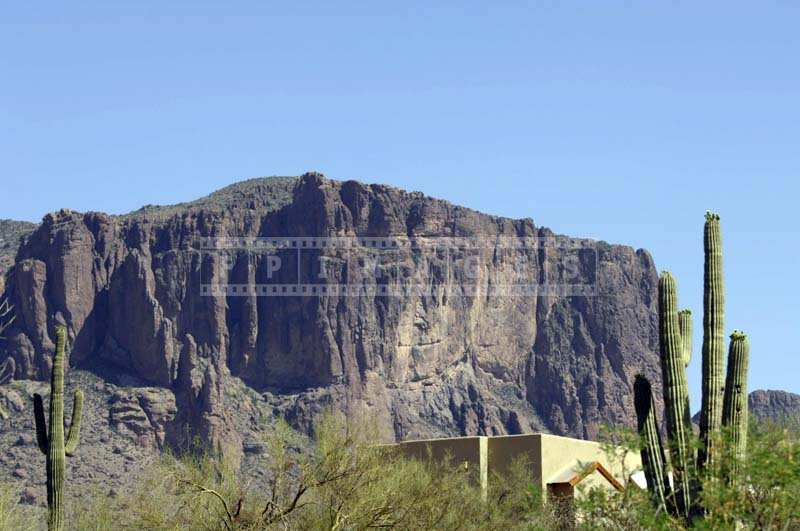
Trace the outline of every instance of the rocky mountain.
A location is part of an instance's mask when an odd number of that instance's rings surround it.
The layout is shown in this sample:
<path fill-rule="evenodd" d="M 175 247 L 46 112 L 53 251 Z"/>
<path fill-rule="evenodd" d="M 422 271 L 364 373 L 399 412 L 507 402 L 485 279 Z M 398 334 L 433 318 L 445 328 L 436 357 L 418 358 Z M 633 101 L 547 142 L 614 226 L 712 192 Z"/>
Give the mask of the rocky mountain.
<path fill-rule="evenodd" d="M 246 458 L 260 430 L 272 417 L 283 417 L 300 429 L 309 430 L 317 413 L 329 406 L 374 417 L 388 440 L 463 434 L 499 434 L 543 431 L 593 438 L 602 424 L 634 424 L 631 385 L 637 371 L 649 375 L 660 401 L 656 311 L 657 273 L 650 255 L 644 250 L 557 235 L 528 219 L 514 220 L 487 215 L 443 201 L 385 186 L 329 180 L 316 172 L 296 177 L 255 179 L 234 185 L 195 202 L 167 207 L 146 207 L 125 216 L 65 211 L 49 214 L 23 243 L 7 276 L 6 293 L 18 316 L 0 349 L 0 359 L 16 359 L 15 392 L 20 398 L 49 377 L 55 322 L 67 324 L 72 372 L 96 388 L 98 439 L 103 429 L 147 447 L 178 446 L 195 436 L 234 457 Z"/>
<path fill-rule="evenodd" d="M 175 395 L 171 390 L 156 386 L 135 386 L 117 385 L 89 371 L 71 369 L 65 396 L 72 397 L 75 387 L 81 388 L 85 395 L 80 444 L 75 457 L 66 461 L 70 484 L 85 487 L 72 490 L 79 496 L 97 489 L 112 496 L 129 486 L 167 447 L 167 429 L 176 415 Z M 32 409 L 33 393 L 42 394 L 47 405 L 49 398 L 49 382 L 18 380 L 0 387 L 0 468 L 0 476 L 5 484 L 14 483 L 22 504 L 46 506 L 45 458 L 38 448 Z M 263 433 L 268 430 L 273 419 L 272 411 L 258 393 L 239 381 L 232 380 L 227 390 L 224 406 L 231 422 L 243 441 L 241 464 L 249 482 L 257 482 L 263 478 L 264 469 L 260 462 L 267 457 L 264 453 Z M 67 402 L 70 412 L 72 399 L 68 397 Z"/>
<path fill-rule="evenodd" d="M 750 393 L 748 397 L 749 410 L 751 417 L 761 420 L 782 421 L 796 421 L 800 420 L 800 395 L 778 390 L 757 390 Z"/>

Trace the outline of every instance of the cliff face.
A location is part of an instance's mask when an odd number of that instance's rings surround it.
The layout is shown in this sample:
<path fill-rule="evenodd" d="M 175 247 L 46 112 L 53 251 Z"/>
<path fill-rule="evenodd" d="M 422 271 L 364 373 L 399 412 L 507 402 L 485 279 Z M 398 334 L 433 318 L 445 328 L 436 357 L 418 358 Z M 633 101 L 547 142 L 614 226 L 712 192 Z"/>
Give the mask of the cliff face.
<path fill-rule="evenodd" d="M 267 178 L 240 183 L 197 202 L 171 207 L 149 207 L 125 216 L 63 211 L 48 216 L 20 249 L 5 292 L 19 314 L 0 355 L 15 357 L 18 379 L 45 379 L 49 375 L 55 319 L 66 322 L 72 346 L 70 365 L 92 371 L 115 383 L 162 388 L 174 395 L 174 412 L 161 424 L 166 442 L 178 443 L 187 432 L 232 452 L 240 452 L 243 442 L 226 395 L 232 378 L 261 393 L 262 403 L 300 428 L 308 428 L 316 414 L 327 405 L 366 413 L 379 421 L 388 439 L 463 434 L 503 434 L 545 430 L 580 437 L 593 437 L 602 423 L 634 425 L 631 384 L 637 371 L 648 375 L 660 396 L 656 311 L 657 274 L 650 255 L 641 250 L 556 236 L 530 221 L 498 218 L 390 187 L 329 180 L 316 173 L 299 178 Z M 224 252 L 208 248 L 207 237 L 257 237 L 397 237 L 401 248 L 389 254 L 363 249 L 284 249 L 271 252 L 240 246 Z M 290 285 L 298 282 L 322 286 L 365 286 L 377 288 L 361 296 L 328 291 L 325 295 L 285 296 L 203 292 L 203 286 Z M 521 282 L 539 285 L 588 284 L 595 292 L 584 296 L 470 296 L 469 286 L 498 287 Z M 434 286 L 432 292 L 382 293 L 380 287 Z M 275 255 L 281 259 L 281 270 L 273 272 Z M 460 238 L 442 243 L 442 236 Z"/>
<path fill-rule="evenodd" d="M 13 266 L 15 256 L 21 240 L 26 237 L 35 230 L 36 225 L 28 222 L 0 219 L 0 295 L 2 295 L 5 285 L 5 274 L 9 268 Z"/>
<path fill-rule="evenodd" d="M 748 399 L 749 410 L 751 417 L 760 420 L 766 420 L 780 422 L 788 421 L 796 424 L 800 417 L 800 395 L 778 390 L 755 390 L 749 394 Z"/>

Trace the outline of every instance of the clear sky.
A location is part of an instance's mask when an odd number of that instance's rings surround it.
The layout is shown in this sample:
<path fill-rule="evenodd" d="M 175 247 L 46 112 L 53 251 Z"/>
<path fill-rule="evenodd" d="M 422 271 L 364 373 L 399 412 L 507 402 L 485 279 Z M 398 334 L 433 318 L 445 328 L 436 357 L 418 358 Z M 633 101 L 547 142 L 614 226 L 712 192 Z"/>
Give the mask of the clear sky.
<path fill-rule="evenodd" d="M 722 213 L 727 291 L 726 329 L 743 328 L 752 336 L 750 388 L 780 388 L 800 393 L 800 363 L 797 214 L 800 173 L 800 4 L 793 2 L 578 2 L 393 2 L 243 2 L 7 2 L 0 17 L 0 217 L 33 220 L 61 207 L 122 213 L 149 204 L 188 201 L 242 178 L 318 170 L 332 178 L 387 183 L 495 214 L 530 218 L 561 233 L 593 237 L 650 249 L 659 269 L 670 269 L 679 279 L 681 304 L 695 312 L 695 359 L 689 370 L 694 410 L 699 408 L 703 213 L 710 208 Z"/>

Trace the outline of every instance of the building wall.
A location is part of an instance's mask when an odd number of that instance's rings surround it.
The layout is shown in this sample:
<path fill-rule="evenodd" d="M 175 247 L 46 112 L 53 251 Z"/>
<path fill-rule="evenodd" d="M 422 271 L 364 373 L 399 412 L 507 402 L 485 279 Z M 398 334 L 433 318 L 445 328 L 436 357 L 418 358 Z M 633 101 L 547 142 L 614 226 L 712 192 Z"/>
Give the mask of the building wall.
<path fill-rule="evenodd" d="M 512 464 L 522 459 L 529 465 L 532 480 L 543 488 L 542 477 L 542 438 L 540 434 L 520 435 L 488 437 L 488 472 L 490 478 L 496 475 L 502 476 L 508 473 Z"/>
<path fill-rule="evenodd" d="M 641 468 L 641 458 L 639 452 L 629 452 L 625 453 L 622 449 L 616 450 L 614 456 L 609 456 L 601 444 L 597 442 L 581 440 L 547 434 L 540 434 L 541 442 L 541 470 L 540 481 L 543 488 L 570 467 L 577 473 L 581 471 L 581 463 L 586 464 L 596 461 L 600 462 L 620 483 L 625 484 L 628 476 L 636 470 Z M 611 488 L 610 484 L 597 472 L 586 477 L 580 484 L 577 491 L 595 486 Z"/>
<path fill-rule="evenodd" d="M 410 441 L 402 442 L 395 445 L 404 456 L 425 461 L 429 459 L 436 463 L 441 463 L 450 458 L 452 464 L 459 466 L 466 464 L 473 473 L 475 481 L 483 486 L 487 485 L 487 467 L 488 461 L 486 454 L 487 437 L 473 436 L 469 437 L 448 438 Z"/>
<path fill-rule="evenodd" d="M 489 480 L 496 475 L 504 476 L 516 460 L 523 458 L 530 468 L 530 479 L 546 492 L 547 484 L 559 478 L 579 473 L 584 465 L 598 460 L 622 484 L 633 471 L 642 467 L 638 452 L 619 453 L 619 459 L 609 458 L 600 443 L 545 434 L 531 434 L 488 437 L 463 437 L 401 442 L 396 445 L 406 456 L 425 460 L 430 457 L 435 462 L 441 462 L 449 456 L 454 464 L 465 463 L 476 471 L 475 480 L 479 481 L 485 492 Z M 613 488 L 599 473 L 593 473 L 582 481 L 577 491 L 594 486 Z"/>

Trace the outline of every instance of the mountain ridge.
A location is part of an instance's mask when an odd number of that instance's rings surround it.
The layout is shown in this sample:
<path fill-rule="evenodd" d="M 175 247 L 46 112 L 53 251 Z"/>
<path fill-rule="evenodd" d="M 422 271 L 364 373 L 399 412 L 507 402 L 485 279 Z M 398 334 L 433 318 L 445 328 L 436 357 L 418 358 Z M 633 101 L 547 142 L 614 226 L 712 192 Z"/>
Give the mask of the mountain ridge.
<path fill-rule="evenodd" d="M 660 399 L 655 310 L 657 275 L 651 256 L 644 250 L 558 235 L 528 219 L 514 220 L 486 214 L 390 186 L 331 180 L 315 172 L 296 178 L 259 178 L 237 183 L 189 203 L 145 208 L 120 216 L 64 210 L 48 215 L 19 249 L 6 292 L 19 314 L 0 355 L 15 357 L 18 379 L 44 380 L 48 377 L 54 318 L 63 319 L 68 326 L 73 366 L 102 376 L 110 384 L 157 387 L 174 398 L 175 411 L 162 427 L 166 443 L 178 446 L 185 430 L 240 458 L 247 441 L 236 412 L 224 407 L 230 382 L 237 381 L 260 394 L 258 408 L 265 407 L 302 430 L 310 430 L 316 415 L 326 407 L 368 411 L 381 425 L 385 439 L 542 431 L 593 438 L 603 423 L 634 425 L 630 383 L 635 372 L 648 374 Z M 598 289 L 597 296 L 487 297 L 427 295 L 290 297 L 202 296 L 204 278 L 223 285 L 265 282 L 265 257 L 237 250 L 225 263 L 216 254 L 201 254 L 195 246 L 199 237 L 310 236 L 321 237 L 475 237 L 492 245 L 476 254 L 480 266 L 474 279 L 461 263 L 450 268 L 442 255 L 418 249 L 397 256 L 393 281 L 440 286 L 449 273 L 456 288 L 514 280 L 519 259 L 525 258 L 525 279 L 536 284 L 559 284 L 568 273 Z M 314 254 L 335 264 L 323 284 L 381 285 L 377 271 L 368 273 L 346 261 L 340 251 Z M 574 272 L 566 271 L 567 245 L 506 251 L 495 243 L 504 238 L 571 244 L 577 248 Z M 455 256 L 469 258 L 464 250 L 451 249 Z M 307 273 L 320 273 L 312 263 Z"/>
<path fill-rule="evenodd" d="M 800 395 L 782 390 L 762 389 L 751 391 L 748 397 L 748 405 L 752 418 L 763 421 L 784 422 L 784 421 L 797 423 L 800 419 Z"/>

